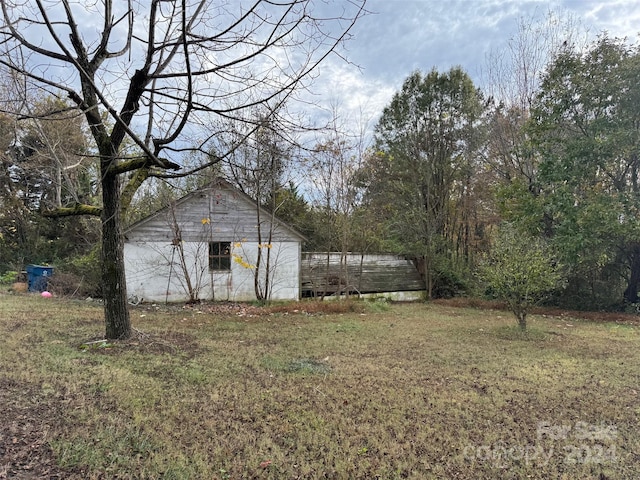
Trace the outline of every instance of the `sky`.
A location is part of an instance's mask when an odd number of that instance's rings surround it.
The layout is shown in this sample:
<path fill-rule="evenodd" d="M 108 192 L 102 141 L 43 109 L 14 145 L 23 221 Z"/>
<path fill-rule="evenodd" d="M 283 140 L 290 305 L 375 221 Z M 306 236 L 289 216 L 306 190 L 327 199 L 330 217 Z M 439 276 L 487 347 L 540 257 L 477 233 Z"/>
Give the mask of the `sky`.
<path fill-rule="evenodd" d="M 352 65 L 335 58 L 321 67 L 320 76 L 315 87 L 319 97 L 337 104 L 346 117 L 359 117 L 374 124 L 384 107 L 401 87 L 403 80 L 416 70 L 428 73 L 433 67 L 443 72 L 460 65 L 472 78 L 476 86 L 483 87 L 486 83 L 487 55 L 506 48 L 508 41 L 517 33 L 519 21 L 523 19 L 544 19 L 549 11 L 578 22 L 581 32 L 587 31 L 591 38 L 606 30 L 610 36 L 626 37 L 635 43 L 640 32 L 640 0 L 562 0 L 548 1 L 526 0 L 367 0 L 366 8 L 371 13 L 360 19 L 352 32 L 354 37 L 345 45 L 345 53 Z"/>
<path fill-rule="evenodd" d="M 427 73 L 434 68 L 443 73 L 456 66 L 462 67 L 483 91 L 486 84 L 487 56 L 504 50 L 522 22 L 541 23 L 551 10 L 561 18 L 572 18 L 581 31 L 588 30 L 593 38 L 604 30 L 612 36 L 625 36 L 636 42 L 640 31 L 640 0 L 367 0 L 366 7 L 368 13 L 358 20 L 351 32 L 351 37 L 337 55 L 330 56 L 319 66 L 310 99 L 305 98 L 300 107 L 294 107 L 294 114 L 300 114 L 298 108 L 317 126 L 332 118 L 332 107 L 339 113 L 338 126 L 346 125 L 354 133 L 364 129 L 369 137 L 383 109 L 408 76 L 417 70 Z M 115 66 L 99 79 L 108 95 L 117 105 L 124 96 L 129 83 L 118 81 L 122 78 L 129 79 L 143 58 L 133 47 L 133 56 L 115 60 Z M 82 0 L 71 3 L 88 44 L 95 45 L 102 26 L 100 2 Z M 201 27 L 209 28 L 229 12 L 236 16 L 256 0 L 212 0 Z M 336 17 L 352 12 L 361 0 L 313 0 L 310 8 L 317 8 L 321 16 Z M 47 59 L 33 59 L 36 73 L 64 83 L 77 81 L 67 67 Z M 257 71 L 286 71 L 289 52 L 268 52 L 264 55 L 265 65 L 256 63 Z M 49 46 L 52 42 L 43 26 L 38 22 L 23 33 L 36 44 Z M 58 15 L 52 19 L 59 20 L 63 13 L 59 2 L 48 0 L 47 15 Z M 207 88 L 198 88 L 197 93 L 204 95 L 211 90 L 216 94 L 225 88 L 205 77 Z M 126 23 L 121 22 L 112 47 L 124 46 Z M 242 98 L 246 86 L 240 81 L 230 86 Z M 220 76 L 222 82 L 235 73 L 242 79 L 244 64 L 239 64 L 238 71 Z M 64 25 L 58 25 L 60 39 L 67 40 L 69 31 Z M 115 16 L 119 18 L 126 7 L 125 2 L 114 2 L 120 9 Z M 13 12 L 17 17 L 30 19 L 28 8 L 25 13 Z M 206 118 L 199 126 L 209 128 L 210 124 Z M 212 63 L 223 53 L 214 51 Z M 133 2 L 142 10 L 147 4 Z M 266 82 L 256 82 L 256 89 L 260 88 Z M 138 16 L 144 22 L 143 13 Z"/>

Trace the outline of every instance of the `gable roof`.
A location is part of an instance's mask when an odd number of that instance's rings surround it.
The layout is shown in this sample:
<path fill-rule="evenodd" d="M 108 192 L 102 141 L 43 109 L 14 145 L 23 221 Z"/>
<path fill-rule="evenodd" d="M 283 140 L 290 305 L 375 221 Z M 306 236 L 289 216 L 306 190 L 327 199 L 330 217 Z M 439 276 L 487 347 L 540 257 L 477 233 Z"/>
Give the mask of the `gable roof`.
<path fill-rule="evenodd" d="M 126 228 L 124 234 L 126 240 L 132 239 L 149 241 L 169 239 L 173 234 L 167 219 L 171 207 L 181 230 L 183 240 L 188 241 L 201 236 L 202 226 L 212 224 L 210 230 L 218 238 L 225 237 L 224 241 L 237 240 L 244 238 L 251 239 L 253 233 L 257 232 L 257 214 L 259 210 L 262 225 L 268 227 L 273 213 L 261 207 L 257 207 L 254 200 L 222 178 L 218 178 L 208 184 L 178 199 Z M 307 239 L 293 227 L 274 216 L 274 232 L 278 232 L 279 240 L 285 239 L 303 242 Z"/>

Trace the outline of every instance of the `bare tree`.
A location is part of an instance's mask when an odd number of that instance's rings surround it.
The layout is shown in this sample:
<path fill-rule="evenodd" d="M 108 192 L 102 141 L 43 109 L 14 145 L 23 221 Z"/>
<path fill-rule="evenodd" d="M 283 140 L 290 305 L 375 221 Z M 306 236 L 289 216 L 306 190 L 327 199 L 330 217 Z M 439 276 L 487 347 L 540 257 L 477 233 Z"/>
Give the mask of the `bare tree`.
<path fill-rule="evenodd" d="M 27 97 L 33 90 L 72 100 L 74 113 L 86 117 L 95 145 L 95 158 L 99 166 L 102 200 L 102 207 L 78 204 L 51 212 L 58 216 L 83 214 L 100 215 L 102 222 L 102 263 L 106 332 L 108 338 L 126 338 L 131 332 L 126 293 L 121 215 L 136 190 L 149 176 L 164 175 L 172 169 L 185 176 L 192 172 L 181 170 L 180 153 L 189 150 L 211 151 L 216 135 L 212 118 L 231 117 L 241 119 L 258 105 L 271 112 L 311 81 L 317 66 L 345 40 L 356 20 L 364 13 L 364 0 L 336 2 L 333 9 L 324 2 L 305 0 L 215 2 L 204 0 L 174 0 L 78 2 L 46 0 L 0 0 L 2 12 L 0 64 L 23 76 Z M 127 157 L 122 148 L 126 138 L 142 153 Z M 215 156 L 200 168 L 221 160 Z M 25 111 L 12 111 L 17 115 L 24 115 Z"/>
<path fill-rule="evenodd" d="M 289 125 L 279 122 L 282 118 L 280 114 L 265 116 L 258 112 L 255 116 L 255 123 L 258 128 L 236 122 L 230 122 L 227 127 L 229 132 L 227 144 L 232 145 L 242 140 L 242 147 L 235 149 L 225 160 L 222 173 L 231 183 L 255 202 L 258 245 L 255 255 L 255 263 L 252 267 L 254 274 L 254 289 L 256 297 L 259 301 L 268 302 L 271 298 L 273 287 L 273 272 L 277 255 L 272 252 L 272 242 L 279 226 L 276 216 L 282 204 L 278 197 L 283 186 L 290 181 L 287 176 L 291 170 L 292 157 L 299 148 L 295 133 Z M 248 127 L 252 131 L 250 136 L 247 131 Z"/>
<path fill-rule="evenodd" d="M 22 128 L 14 146 L 14 150 L 21 161 L 21 168 L 39 183 L 42 192 L 39 204 L 39 210 L 63 207 L 70 203 L 89 202 L 89 197 L 94 194 L 91 184 L 96 178 L 92 170 L 93 162 L 87 156 L 87 139 L 83 119 L 77 116 L 70 117 L 61 112 L 69 106 L 55 99 L 46 98 L 41 100 L 32 99 L 35 105 L 25 102 L 24 107 L 26 115 L 33 118 L 19 122 Z"/>
<path fill-rule="evenodd" d="M 577 18 L 567 13 L 558 13 L 550 10 L 543 16 L 522 17 L 517 20 L 516 34 L 509 38 L 504 48 L 491 51 L 487 57 L 483 74 L 487 91 L 494 103 L 494 113 L 490 123 L 491 134 L 486 162 L 499 177 L 509 182 L 518 179 L 526 181 L 529 189 L 534 190 L 537 171 L 536 159 L 532 157 L 530 150 L 524 147 L 526 143 L 526 135 L 523 127 L 529 119 L 532 103 L 539 90 L 539 84 L 543 74 L 553 58 L 565 49 L 575 46 L 581 48 L 587 45 L 588 33 L 581 25 Z"/>
<path fill-rule="evenodd" d="M 362 231 L 358 231 L 359 226 L 355 215 L 360 203 L 360 190 L 357 185 L 356 175 L 362 164 L 366 149 L 366 130 L 368 123 L 360 111 L 360 118 L 349 118 L 347 123 L 341 115 L 338 103 L 331 107 L 331 123 L 318 139 L 307 160 L 315 173 L 308 178 L 308 190 L 318 218 L 325 226 L 318 235 L 321 239 L 321 247 L 326 253 L 325 274 L 325 290 L 329 283 L 332 251 L 339 251 L 340 263 L 337 278 L 331 278 L 331 282 L 338 283 L 336 294 L 344 293 L 348 298 L 350 291 L 359 291 L 352 283 L 347 266 L 350 251 L 357 245 L 363 252 L 368 241 Z M 359 129 L 350 131 L 349 126 Z M 326 291 L 321 294 L 320 298 L 324 297 Z"/>

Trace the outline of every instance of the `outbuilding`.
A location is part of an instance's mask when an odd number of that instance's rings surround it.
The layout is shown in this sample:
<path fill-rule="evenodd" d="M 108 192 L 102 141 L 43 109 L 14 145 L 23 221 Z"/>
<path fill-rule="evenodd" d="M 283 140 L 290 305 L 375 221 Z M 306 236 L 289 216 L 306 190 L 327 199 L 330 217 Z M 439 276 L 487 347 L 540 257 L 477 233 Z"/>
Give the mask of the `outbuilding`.
<path fill-rule="evenodd" d="M 125 233 L 124 253 L 128 296 L 133 300 L 163 302 L 210 300 L 237 301 L 270 300 L 298 300 L 301 294 L 301 248 L 304 237 L 294 229 L 278 219 L 270 212 L 257 206 L 256 202 L 224 180 L 218 179 L 212 183 L 185 196 L 129 227 Z"/>

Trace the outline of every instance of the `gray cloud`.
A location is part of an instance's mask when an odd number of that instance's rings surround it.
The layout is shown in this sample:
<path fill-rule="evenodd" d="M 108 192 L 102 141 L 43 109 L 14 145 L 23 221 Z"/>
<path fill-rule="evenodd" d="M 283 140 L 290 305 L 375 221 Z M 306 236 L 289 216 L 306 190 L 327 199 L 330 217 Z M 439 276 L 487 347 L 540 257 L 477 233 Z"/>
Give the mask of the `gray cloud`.
<path fill-rule="evenodd" d="M 588 29 L 592 37 L 605 30 L 612 36 L 626 36 L 635 41 L 640 23 L 640 3 L 627 0 L 610 1 L 598 0 L 555 0 L 551 1 L 529 0 L 368 0 L 367 9 L 372 13 L 361 19 L 355 27 L 352 40 L 347 43 L 345 53 L 349 60 L 361 68 L 335 64 L 324 65 L 315 87 L 320 99 L 329 99 L 347 109 L 363 108 L 358 102 L 364 102 L 365 110 L 376 116 L 409 74 L 416 70 L 428 71 L 434 68 L 444 71 L 458 65 L 467 71 L 480 87 L 483 82 L 482 76 L 488 53 L 505 48 L 509 39 L 516 34 L 519 19 L 542 19 L 551 11 L 563 15 L 570 15 Z"/>

